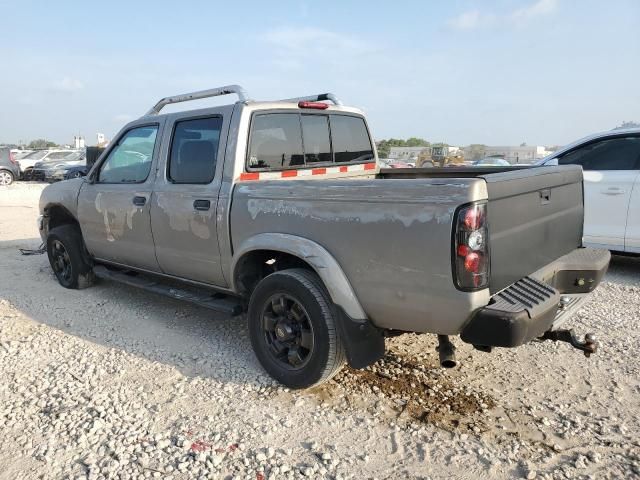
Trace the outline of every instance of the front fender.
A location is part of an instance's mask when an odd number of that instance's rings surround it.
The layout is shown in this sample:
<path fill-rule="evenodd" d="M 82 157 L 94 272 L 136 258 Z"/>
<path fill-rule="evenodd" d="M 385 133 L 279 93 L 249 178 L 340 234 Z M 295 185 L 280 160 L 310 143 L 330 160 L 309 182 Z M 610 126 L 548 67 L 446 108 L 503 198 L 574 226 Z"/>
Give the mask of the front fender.
<path fill-rule="evenodd" d="M 367 317 L 350 284 L 341 267 L 332 255 L 322 246 L 311 240 L 298 236 L 280 233 L 262 233 L 244 240 L 234 254 L 231 266 L 233 288 L 236 289 L 235 280 L 236 267 L 240 259 L 247 253 L 258 250 L 269 250 L 278 251 L 296 256 L 311 265 L 323 282 L 334 303 L 343 308 L 346 314 L 354 320 L 363 320 Z"/>
<path fill-rule="evenodd" d="M 77 202 L 79 191 L 85 179 L 80 178 L 58 182 L 51 184 L 44 188 L 41 194 L 39 202 L 40 215 L 46 215 L 46 210 L 52 205 L 59 205 L 65 209 L 75 218 L 77 218 Z"/>

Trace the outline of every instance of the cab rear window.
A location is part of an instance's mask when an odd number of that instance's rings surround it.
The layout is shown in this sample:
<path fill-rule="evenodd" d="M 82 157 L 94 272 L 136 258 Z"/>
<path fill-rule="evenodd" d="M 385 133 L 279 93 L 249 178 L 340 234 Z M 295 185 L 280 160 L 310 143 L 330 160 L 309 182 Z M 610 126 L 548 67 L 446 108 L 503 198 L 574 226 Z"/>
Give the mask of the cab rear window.
<path fill-rule="evenodd" d="M 254 170 L 278 170 L 323 165 L 364 162 L 374 159 L 373 150 L 365 123 L 361 117 L 330 114 L 277 113 L 255 114 L 252 122 L 247 167 Z"/>

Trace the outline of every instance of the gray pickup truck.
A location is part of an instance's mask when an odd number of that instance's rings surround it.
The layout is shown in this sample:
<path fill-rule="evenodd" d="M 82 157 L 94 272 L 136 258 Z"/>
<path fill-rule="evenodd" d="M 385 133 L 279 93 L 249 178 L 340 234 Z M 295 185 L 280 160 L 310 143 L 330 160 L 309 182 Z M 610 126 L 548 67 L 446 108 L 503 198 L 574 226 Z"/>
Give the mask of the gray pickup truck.
<path fill-rule="evenodd" d="M 246 313 L 252 346 L 264 369 L 282 384 L 303 389 L 330 379 L 345 362 L 359 369 L 384 356 L 385 337 L 406 332 L 437 333 L 442 366 L 455 366 L 454 347 L 448 337 L 455 335 L 484 352 L 496 347 L 516 347 L 537 338 L 566 341 L 588 354 L 596 350 L 593 336 L 581 338 L 559 327 L 578 309 L 601 280 L 611 259 L 608 251 L 582 248 L 583 200 L 581 167 L 402 169 L 379 170 L 375 147 L 362 111 L 344 106 L 332 93 L 265 103 L 250 100 L 242 88 L 234 85 L 162 99 L 145 115 L 125 126 L 83 179 L 75 179 L 48 186 L 41 195 L 39 228 L 54 272 L 61 285 L 69 289 L 89 286 L 96 275 L 235 315 Z M 240 99 L 231 105 L 160 115 L 161 109 L 168 104 L 234 93 Z"/>

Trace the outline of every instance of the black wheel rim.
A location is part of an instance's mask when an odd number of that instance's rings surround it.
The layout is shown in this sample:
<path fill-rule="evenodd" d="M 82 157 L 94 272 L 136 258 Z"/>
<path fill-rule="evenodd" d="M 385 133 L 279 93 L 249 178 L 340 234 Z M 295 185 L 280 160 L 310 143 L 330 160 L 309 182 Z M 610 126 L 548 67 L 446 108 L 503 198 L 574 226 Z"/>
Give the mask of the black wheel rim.
<path fill-rule="evenodd" d="M 51 258 L 52 267 L 56 275 L 65 282 L 69 282 L 72 277 L 72 269 L 70 257 L 63 244 L 57 240 L 53 240 Z"/>
<path fill-rule="evenodd" d="M 309 361 L 313 352 L 314 344 L 313 328 L 307 311 L 298 300 L 288 294 L 281 293 L 271 296 L 265 304 L 262 311 L 261 319 L 264 338 L 267 345 L 267 351 L 280 366 L 290 370 L 298 370 L 304 368 Z"/>

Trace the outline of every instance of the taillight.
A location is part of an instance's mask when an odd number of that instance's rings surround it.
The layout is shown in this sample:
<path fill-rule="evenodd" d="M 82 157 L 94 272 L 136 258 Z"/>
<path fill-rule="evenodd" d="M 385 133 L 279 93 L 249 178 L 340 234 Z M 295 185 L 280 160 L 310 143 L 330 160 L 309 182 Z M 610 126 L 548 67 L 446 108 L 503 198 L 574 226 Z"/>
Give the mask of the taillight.
<path fill-rule="evenodd" d="M 486 288 L 489 282 L 489 257 L 488 232 L 486 214 L 486 203 L 474 203 L 462 207 L 458 210 L 454 223 L 455 228 L 454 235 L 454 271 L 456 284 L 461 290 L 474 290 Z"/>
<path fill-rule="evenodd" d="M 17 161 L 14 156 L 13 152 L 10 151 L 9 154 L 9 158 L 10 162 L 17 165 Z"/>
<path fill-rule="evenodd" d="M 301 108 L 316 109 L 323 110 L 328 108 L 330 106 L 326 103 L 321 102 L 303 101 L 299 101 L 298 103 L 298 107 Z"/>

